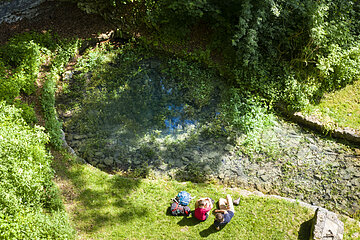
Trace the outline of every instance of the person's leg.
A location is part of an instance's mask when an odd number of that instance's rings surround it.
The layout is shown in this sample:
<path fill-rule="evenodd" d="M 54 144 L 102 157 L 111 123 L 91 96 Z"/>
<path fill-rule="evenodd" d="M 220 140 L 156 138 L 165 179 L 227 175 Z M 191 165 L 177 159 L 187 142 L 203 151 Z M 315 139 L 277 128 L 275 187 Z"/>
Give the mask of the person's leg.
<path fill-rule="evenodd" d="M 227 206 L 227 200 L 223 198 L 220 198 L 219 201 L 219 209 L 222 210 L 226 210 L 227 208 L 226 204 Z"/>
<path fill-rule="evenodd" d="M 226 198 L 227 204 L 227 208 L 231 211 L 235 213 L 232 199 L 230 195 L 228 194 Z"/>

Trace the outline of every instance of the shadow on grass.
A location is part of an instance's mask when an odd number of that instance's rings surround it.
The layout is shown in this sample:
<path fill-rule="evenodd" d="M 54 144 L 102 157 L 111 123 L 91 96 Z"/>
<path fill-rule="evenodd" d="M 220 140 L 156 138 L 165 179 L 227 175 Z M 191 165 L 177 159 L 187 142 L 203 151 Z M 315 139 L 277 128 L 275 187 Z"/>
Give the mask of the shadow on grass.
<path fill-rule="evenodd" d="M 308 240 L 310 236 L 311 229 L 313 220 L 313 218 L 301 224 L 298 234 L 298 240 Z"/>
<path fill-rule="evenodd" d="M 200 221 L 194 217 L 187 217 L 189 218 L 183 217 L 177 224 L 180 226 L 194 226 L 200 223 L 202 222 Z"/>
<path fill-rule="evenodd" d="M 125 223 L 147 215 L 148 213 L 147 209 L 131 199 L 130 193 L 139 186 L 140 180 L 124 178 L 117 175 L 110 177 L 106 174 L 96 171 L 95 173 L 81 167 L 74 170 L 70 170 L 66 175 L 75 187 L 75 192 L 79 193 L 76 198 L 77 204 L 76 208 L 77 212 L 74 216 L 74 220 L 78 225 L 77 227 L 82 231 L 91 232 L 95 232 L 104 227 L 106 227 L 120 223 Z"/>
<path fill-rule="evenodd" d="M 168 207 L 166 213 L 167 216 L 172 216 L 176 218 L 181 218 L 181 219 L 177 224 L 180 226 L 194 226 L 202 222 L 200 221 L 191 215 L 187 217 L 185 216 L 173 216 L 171 213 L 171 207 Z"/>
<path fill-rule="evenodd" d="M 205 229 L 199 233 L 201 237 L 205 237 L 204 238 L 209 236 L 211 234 L 218 232 L 215 228 L 213 224 L 211 225 L 206 229 Z"/>

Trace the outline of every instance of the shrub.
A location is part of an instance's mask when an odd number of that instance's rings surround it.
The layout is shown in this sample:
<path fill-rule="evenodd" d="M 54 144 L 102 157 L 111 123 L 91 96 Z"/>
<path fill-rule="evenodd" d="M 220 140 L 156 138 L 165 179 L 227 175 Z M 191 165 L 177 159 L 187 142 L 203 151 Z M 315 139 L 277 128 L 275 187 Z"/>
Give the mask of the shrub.
<path fill-rule="evenodd" d="M 247 92 L 245 92 L 241 89 L 233 88 L 229 90 L 228 94 L 225 98 L 222 105 L 223 113 L 223 118 L 225 122 L 241 130 L 242 132 L 247 133 L 254 130 L 264 128 L 269 125 L 273 123 L 272 115 L 268 114 L 266 109 L 256 97 Z"/>
<path fill-rule="evenodd" d="M 59 149 L 62 145 L 62 136 L 61 129 L 62 125 L 57 118 L 57 114 L 55 108 L 55 82 L 56 76 L 50 74 L 44 83 L 42 93 L 41 99 L 41 103 L 44 115 L 45 123 L 45 127 L 50 137 L 50 141 L 55 148 Z"/>
<path fill-rule="evenodd" d="M 44 146 L 48 141 L 48 137 L 39 126 L 29 127 L 21 117 L 21 111 L 12 106 L 7 105 L 3 102 L 0 102 L 0 174 L 1 178 L 0 187 L 0 210 L 0 238 L 5 239 L 72 239 L 73 231 L 70 226 L 61 202 L 59 202 L 58 192 L 54 192 L 55 189 L 52 181 L 53 175 L 53 171 L 51 167 L 51 157 Z"/>
<path fill-rule="evenodd" d="M 21 109 L 21 115 L 25 122 L 28 124 L 33 126 L 36 122 L 37 124 L 37 119 L 34 108 L 33 104 L 29 105 L 25 103 L 23 103 L 18 99 L 17 98 L 14 102 L 14 106 L 15 106 L 19 109 Z"/>

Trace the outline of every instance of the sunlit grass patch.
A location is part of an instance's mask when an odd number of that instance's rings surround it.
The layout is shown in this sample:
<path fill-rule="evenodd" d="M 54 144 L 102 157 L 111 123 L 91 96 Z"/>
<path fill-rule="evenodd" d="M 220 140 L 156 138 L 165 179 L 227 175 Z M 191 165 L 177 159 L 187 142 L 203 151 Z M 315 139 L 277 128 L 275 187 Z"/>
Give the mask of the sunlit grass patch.
<path fill-rule="evenodd" d="M 311 115 L 315 115 L 318 119 L 326 124 L 329 128 L 336 127 L 342 127 L 340 128 L 349 127 L 360 131 L 360 79 L 353 84 L 349 85 L 342 89 L 338 91 L 326 94 L 318 105 L 310 105 L 305 111 L 306 114 Z"/>
<path fill-rule="evenodd" d="M 310 221 L 314 215 L 314 211 L 303 207 L 298 204 L 275 198 L 252 195 L 248 196 L 241 195 L 242 190 L 235 188 L 229 188 L 219 185 L 202 183 L 180 182 L 169 179 L 149 178 L 145 179 L 135 178 L 127 178 L 119 174 L 109 174 L 87 164 L 75 164 L 66 161 L 72 157 L 57 155 L 54 167 L 58 175 L 67 181 L 67 185 L 61 187 L 65 193 L 70 189 L 76 193 L 69 200 L 65 199 L 70 218 L 77 231 L 77 239 L 218 239 L 299 239 L 308 239 Z M 235 216 L 227 226 L 219 232 L 213 226 L 214 217 L 212 213 L 206 222 L 200 222 L 192 217 L 176 217 L 169 215 L 170 199 L 182 190 L 186 190 L 197 198 L 211 196 L 215 201 L 229 193 L 234 199 L 241 197 L 240 205 L 235 206 Z M 360 236 L 360 222 L 346 217 L 340 217 L 345 225 L 344 240 L 357 239 L 353 237 Z M 190 203 L 190 209 L 194 210 L 194 199 Z"/>
<path fill-rule="evenodd" d="M 179 191 L 188 190 L 193 196 L 200 197 L 208 196 L 216 200 L 229 194 L 236 198 L 240 196 L 238 189 L 227 189 L 218 185 L 206 184 L 197 184 L 189 182 L 177 182 L 172 180 L 156 179 L 135 179 L 125 178 L 119 174 L 113 175 L 108 174 L 88 165 L 75 164 L 65 174 L 69 179 L 74 190 L 78 193 L 74 198 L 75 205 L 70 213 L 72 221 L 78 232 L 78 237 L 82 239 L 197 239 L 201 238 L 216 239 L 226 238 L 231 239 L 298 239 L 300 230 L 303 223 L 311 219 L 313 215 L 313 211 L 302 207 L 298 204 L 270 198 L 263 198 L 256 196 L 246 197 L 242 196 L 240 205 L 235 207 L 235 216 L 227 226 L 219 232 L 213 228 L 214 215 L 210 215 L 209 219 L 204 222 L 199 222 L 192 217 L 188 218 L 170 216 L 167 212 L 171 200 Z M 194 201 L 191 201 L 191 208 L 194 209 Z"/>

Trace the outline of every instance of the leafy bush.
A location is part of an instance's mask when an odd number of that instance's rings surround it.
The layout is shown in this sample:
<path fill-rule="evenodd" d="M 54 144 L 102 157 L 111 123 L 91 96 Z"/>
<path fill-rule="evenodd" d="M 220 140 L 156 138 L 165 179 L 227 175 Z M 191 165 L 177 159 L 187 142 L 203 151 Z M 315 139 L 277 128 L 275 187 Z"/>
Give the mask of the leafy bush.
<path fill-rule="evenodd" d="M 0 94 L 2 100 L 12 101 L 15 97 L 19 95 L 21 90 L 27 94 L 31 94 L 35 90 L 34 85 L 36 78 L 38 74 L 41 62 L 42 62 L 40 48 L 37 44 L 32 41 L 28 42 L 24 42 L 16 43 L 10 42 L 7 46 L 0 48 L 0 60 L 5 58 L 0 65 L 1 71 Z"/>
<path fill-rule="evenodd" d="M 54 105 L 55 107 L 55 80 L 56 76 L 50 74 L 46 80 L 43 86 L 42 94 L 41 99 L 41 103 L 44 115 L 45 123 L 45 127 L 50 137 L 50 141 L 53 145 L 54 147 L 58 149 L 62 146 L 62 142 L 61 123 L 58 121 L 56 111 Z"/>
<path fill-rule="evenodd" d="M 44 146 L 48 141 L 48 137 L 39 126 L 29 127 L 21 117 L 21 111 L 12 106 L 6 105 L 3 101 L 0 104 L 0 174 L 1 178 L 0 187 L 0 194 L 2 197 L 0 201 L 0 234 L 0 238 L 5 239 L 67 239 L 72 238 L 73 231 L 70 227 L 64 210 L 57 191 L 52 181 L 53 175 L 53 171 L 51 167 L 51 157 Z"/>
<path fill-rule="evenodd" d="M 37 124 L 37 119 L 34 108 L 33 104 L 32 103 L 30 107 L 28 104 L 24 103 L 23 103 L 18 99 L 17 98 L 14 102 L 14 106 L 18 107 L 17 108 L 22 110 L 21 113 L 22 118 L 23 118 L 26 123 L 33 126 L 36 122 Z"/>
<path fill-rule="evenodd" d="M 234 126 L 239 129 L 245 133 L 258 129 L 262 129 L 271 124 L 273 119 L 271 115 L 267 113 L 266 109 L 257 98 L 246 92 L 244 92 L 240 89 L 231 88 L 223 103 L 222 107 L 223 109 L 223 120 L 230 125 Z"/>
<path fill-rule="evenodd" d="M 78 40 L 71 41 L 67 40 L 59 40 L 56 35 L 48 33 L 41 34 L 35 33 L 24 33 L 11 38 L 8 43 L 0 48 L 0 100 L 5 100 L 9 103 L 13 102 L 15 97 L 19 96 L 21 92 L 30 95 L 35 89 L 35 83 L 41 66 L 46 60 L 50 60 L 50 73 L 48 78 L 44 84 L 42 100 L 42 105 L 46 122 L 45 126 L 50 135 L 51 142 L 58 148 L 61 146 L 61 124 L 57 121 L 56 112 L 54 108 L 55 100 L 55 86 L 58 76 L 67 62 L 75 55 L 80 43 Z M 28 123 L 33 123 L 36 121 L 34 112 L 31 108 L 23 104 L 16 103 L 17 106 L 23 109 L 23 116 Z"/>
<path fill-rule="evenodd" d="M 178 85 L 180 91 L 183 91 L 184 97 L 189 103 L 194 105 L 200 109 L 205 106 L 208 105 L 216 93 L 216 81 L 220 78 L 210 69 L 205 69 L 199 64 L 180 59 L 168 59 L 167 67 L 162 70 L 164 74 L 167 74 L 169 79 L 173 79 L 173 81 L 177 82 L 177 87 Z"/>
<path fill-rule="evenodd" d="M 137 25 L 145 22 L 154 34 L 148 39 L 154 39 L 153 44 L 158 46 L 166 43 L 173 46 L 180 42 L 188 42 L 189 49 L 194 49 L 192 40 L 193 36 L 199 25 L 206 29 L 205 34 L 207 48 L 203 49 L 195 47 L 198 56 L 202 56 L 201 51 L 208 56 L 219 55 L 225 66 L 218 65 L 225 73 L 234 87 L 242 87 L 267 99 L 269 103 L 280 102 L 285 103 L 294 109 L 301 109 L 310 102 L 319 98 L 326 92 L 343 86 L 351 82 L 358 77 L 357 64 L 359 60 L 358 53 L 360 24 L 357 20 L 360 16 L 360 9 L 357 1 L 326 0 L 315 1 L 309 0 L 302 1 L 294 0 L 287 1 L 279 0 L 257 1 L 253 0 L 235 1 L 217 1 L 169 0 L 153 1 L 149 0 L 121 1 L 100 0 L 91 2 L 84 0 L 76 0 L 80 5 L 106 16 L 116 25 L 120 28 L 129 30 L 129 25 Z M 122 12 L 130 9 L 134 13 L 130 20 Z"/>

